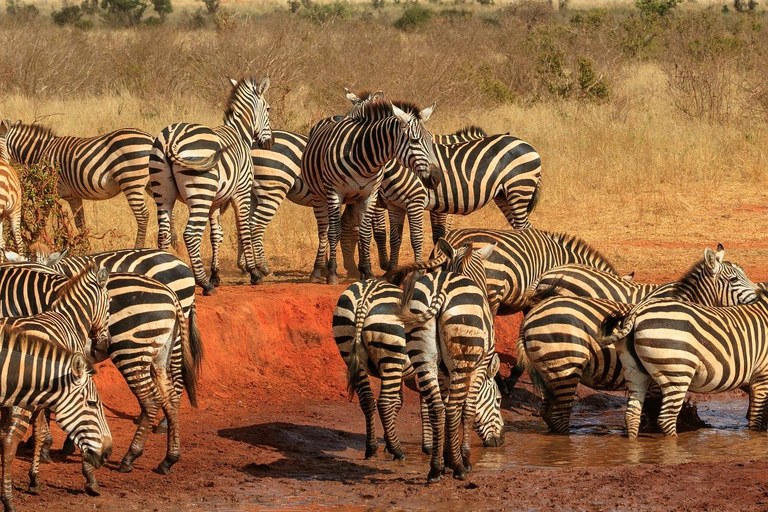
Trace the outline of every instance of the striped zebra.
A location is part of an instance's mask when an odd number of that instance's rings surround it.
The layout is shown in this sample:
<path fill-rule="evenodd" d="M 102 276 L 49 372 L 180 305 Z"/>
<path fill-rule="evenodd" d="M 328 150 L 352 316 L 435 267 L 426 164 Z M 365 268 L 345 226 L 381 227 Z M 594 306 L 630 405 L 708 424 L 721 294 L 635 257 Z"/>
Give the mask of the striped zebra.
<path fill-rule="evenodd" d="M 0 380 L 0 405 L 2 413 L 3 448 L 2 452 L 3 474 L 2 502 L 6 511 L 14 511 L 12 492 L 12 467 L 17 447 L 24 434 L 10 429 L 12 417 L 11 407 L 20 407 L 32 409 L 49 408 L 55 413 L 57 421 L 66 433 L 73 437 L 85 461 L 94 468 L 99 468 L 108 460 L 112 449 L 112 436 L 105 419 L 102 403 L 91 376 L 96 372 L 81 352 L 71 351 L 33 334 L 14 329 L 4 328 L 0 331 Z"/>
<path fill-rule="evenodd" d="M 394 103 L 379 100 L 365 105 L 358 118 L 344 118 L 334 123 L 326 123 L 311 133 L 302 160 L 302 175 L 313 196 L 313 207 L 318 226 L 319 246 L 310 282 L 320 282 L 328 251 L 327 268 L 328 272 L 327 283 L 337 283 L 336 248 L 339 240 L 341 205 L 346 202 L 356 202 L 359 209 L 359 239 L 361 276 L 365 279 L 373 276 L 370 263 L 371 209 L 376 202 L 382 177 L 381 167 L 388 161 L 395 158 L 435 187 L 440 176 L 430 134 L 423 124 L 432 114 L 434 105 L 421 111 L 411 103 L 398 102 Z"/>
<path fill-rule="evenodd" d="M 32 316 L 0 319 L 0 328 L 26 333 L 59 345 L 63 348 L 87 356 L 108 344 L 109 296 L 106 288 L 109 275 L 107 270 L 92 263 L 79 274 L 66 282 L 59 290 L 48 311 Z M 33 409 L 26 416 L 22 410 L 14 410 L 10 423 L 10 431 L 26 431 Z M 84 457 L 83 462 L 83 473 L 87 480 L 86 489 L 90 494 L 98 494 L 98 484 L 95 479 L 93 466 Z M 33 465 L 30 475 L 31 479 L 30 487 L 34 490 L 38 489 L 37 478 L 37 466 Z M 107 429 L 105 420 L 99 419 L 105 423 L 99 428 Z"/>
<path fill-rule="evenodd" d="M 141 455 L 147 436 L 161 407 L 168 421 L 168 452 L 156 470 L 163 474 L 167 474 L 180 455 L 178 416 L 180 398 L 185 388 L 193 406 L 197 406 L 196 385 L 202 357 L 202 346 L 196 326 L 187 328 L 181 303 L 173 291 L 162 283 L 143 275 L 127 273 L 111 273 L 107 286 L 110 298 L 109 341 L 91 355 L 98 361 L 111 359 L 138 400 L 141 411 L 140 420 L 133 441 L 120 466 L 120 472 L 131 472 L 135 459 Z M 9 311 L 26 316 L 48 310 L 59 289 L 66 285 L 67 278 L 51 271 L 48 267 L 30 264 L 0 266 L 0 289 L 5 292 L 0 300 L 0 315 L 7 315 Z M 50 444 L 49 437 L 42 453 L 45 458 Z M 37 304 L 31 302 L 24 297 L 35 297 Z M 139 296 L 141 307 L 136 307 Z"/>
<path fill-rule="evenodd" d="M 271 149 L 273 140 L 269 120 L 269 106 L 264 96 L 270 83 L 266 76 L 258 85 L 253 78 L 232 81 L 232 90 L 226 104 L 223 125 L 213 128 L 187 123 L 177 123 L 164 128 L 155 140 L 150 157 L 150 179 L 158 213 L 158 248 L 167 250 L 171 241 L 171 218 L 174 205 L 178 198 L 186 204 L 189 210 L 189 219 L 184 232 L 184 238 L 197 285 L 201 286 L 205 295 L 213 294 L 219 282 L 219 247 L 223 237 L 218 219 L 221 207 L 231 201 L 234 207 L 240 243 L 245 253 L 246 269 L 250 274 L 252 284 L 257 283 L 261 277 L 255 266 L 250 226 L 251 192 L 253 181 L 253 169 L 250 152 L 253 145 L 258 144 L 265 149 Z M 212 248 L 211 279 L 207 278 L 200 254 L 201 238 L 209 217 L 211 221 L 211 240 Z"/>
<path fill-rule="evenodd" d="M 673 299 L 655 299 L 640 303 L 624 316 L 617 315 L 608 319 L 603 327 L 603 334 L 609 333 L 620 318 L 625 318 L 619 332 L 600 340 L 600 344 L 613 343 L 625 368 L 624 372 L 629 394 L 625 419 L 629 438 L 636 439 L 638 432 L 639 418 L 647 388 L 653 382 L 661 387 L 662 404 L 658 419 L 659 426 L 665 435 L 676 436 L 676 420 L 687 392 L 704 393 L 718 393 L 748 387 L 750 396 L 748 414 L 750 430 L 760 430 L 766 416 L 766 401 L 768 397 L 768 346 L 765 342 L 768 332 L 768 305 L 761 293 L 752 304 L 729 307 L 714 307 L 688 303 Z"/>
<path fill-rule="evenodd" d="M 17 252 L 22 250 L 21 226 L 22 204 L 22 194 L 21 185 L 18 176 L 13 168 L 9 164 L 3 149 L 2 139 L 0 139 L 0 254 L 3 254 L 5 250 L 5 238 L 3 235 L 3 220 L 8 219 L 11 231 L 16 247 Z"/>
<path fill-rule="evenodd" d="M 153 139 L 148 133 L 132 128 L 119 129 L 99 136 L 85 138 L 68 136 L 56 136 L 50 128 L 34 124 L 12 123 L 6 118 L 0 126 L 0 139 L 4 139 L 10 159 L 20 164 L 33 165 L 46 161 L 59 169 L 58 193 L 69 205 L 74 215 L 77 228 L 82 231 L 85 227 L 85 220 L 82 206 L 83 200 L 102 200 L 111 199 L 121 192 L 125 195 L 138 225 L 135 247 L 144 247 L 149 216 L 144 194 L 149 184 L 149 157 Z"/>
<path fill-rule="evenodd" d="M 416 374 L 421 397 L 426 404 L 433 437 L 428 482 L 439 482 L 445 465 L 452 468 L 454 478 L 463 480 L 471 468 L 469 430 L 475 420 L 477 399 L 481 384 L 486 380 L 491 382 L 496 396 L 494 411 L 498 418 L 496 437 L 500 445 L 504 437 L 500 409 L 501 396 L 493 380 L 498 370 L 498 358 L 495 353 L 495 340 L 492 316 L 487 297 L 483 259 L 472 257 L 476 251 L 469 244 L 455 251 L 465 253 L 454 256 L 458 260 L 462 259 L 469 265 L 464 275 L 446 270 L 431 271 L 419 278 L 417 273 L 413 273 L 406 283 L 400 306 L 400 318 L 405 327 L 407 352 Z M 441 386 L 439 376 L 441 367 L 447 371 L 448 382 Z M 487 252 L 493 252 L 493 245 L 478 250 L 487 258 Z M 459 424 L 463 424 L 463 437 L 460 432 Z M 444 462 L 444 448 L 448 458 Z"/>
<path fill-rule="evenodd" d="M 529 215 L 537 205 L 541 173 L 541 163 L 539 155 L 531 145 L 507 133 L 476 138 L 459 143 L 435 143 L 435 151 L 442 173 L 442 180 L 434 190 L 428 190 L 410 173 L 396 162 L 389 162 L 384 169 L 386 184 L 382 182 L 382 190 L 387 189 L 390 193 L 382 196 L 390 214 L 391 245 L 390 264 L 392 268 L 397 265 L 405 215 L 408 212 L 409 225 L 414 251 L 420 251 L 424 208 L 429 211 L 433 232 L 433 241 L 445 236 L 448 228 L 448 215 L 467 215 L 479 210 L 491 202 L 495 202 L 512 228 L 521 229 L 530 227 Z"/>
<path fill-rule="evenodd" d="M 614 267 L 602 254 L 580 238 L 565 233 L 553 233 L 536 229 L 512 230 L 472 229 L 453 230 L 444 239 L 455 248 L 470 243 L 475 247 L 495 243 L 496 249 L 484 263 L 486 271 L 489 301 L 493 315 L 514 313 L 522 310 L 527 306 L 528 300 L 541 274 L 553 268 L 574 263 L 585 264 L 611 273 L 616 274 Z"/>
<path fill-rule="evenodd" d="M 628 313 L 632 306 L 650 294 L 654 297 L 671 297 L 690 302 L 718 306 L 736 305 L 754 296 L 755 286 L 738 266 L 723 260 L 724 252 L 719 245 L 717 253 L 706 248 L 704 259 L 696 263 L 680 280 L 660 287 L 656 285 L 636 285 L 589 267 L 563 267 L 562 275 L 569 277 L 550 283 L 551 289 L 540 288 L 541 301 L 527 313 L 520 327 L 520 337 L 517 343 L 519 361 L 543 393 L 542 416 L 554 432 L 567 434 L 576 387 L 580 383 L 594 389 L 613 390 L 625 389 L 623 368 L 615 349 L 612 345 L 601 347 L 598 343 L 601 325 L 608 317 Z M 548 293 L 561 293 L 560 283 L 567 286 L 566 296 L 546 297 Z M 542 282 L 557 273 L 558 268 L 542 276 Z"/>
<path fill-rule="evenodd" d="M 402 381 L 415 375 L 406 352 L 406 340 L 404 327 L 398 316 L 402 294 L 399 286 L 376 280 L 366 280 L 353 283 L 340 296 L 333 316 L 333 332 L 339 351 L 348 368 L 349 394 L 356 393 L 366 419 L 366 458 L 375 457 L 377 449 L 375 422 L 375 412 L 377 408 L 384 429 L 387 450 L 397 461 L 405 458 L 395 427 L 395 421 L 402 404 Z M 498 446 L 501 442 L 499 435 L 501 422 L 500 415 L 494 415 L 494 408 L 498 410 L 497 398 L 498 390 L 491 377 L 483 381 L 477 400 L 478 413 L 475 419 L 474 428 L 486 446 Z M 482 263 L 456 258 L 451 247 L 445 244 L 449 252 L 445 257 L 425 263 L 422 268 L 437 268 L 444 265 L 459 273 L 466 272 L 468 267 L 482 268 Z M 427 415 L 423 414 L 423 451 L 431 454 L 432 444 L 432 431 Z M 368 376 L 380 377 L 381 384 L 378 405 L 370 386 Z M 476 250 L 474 257 L 481 258 L 486 254 Z"/>

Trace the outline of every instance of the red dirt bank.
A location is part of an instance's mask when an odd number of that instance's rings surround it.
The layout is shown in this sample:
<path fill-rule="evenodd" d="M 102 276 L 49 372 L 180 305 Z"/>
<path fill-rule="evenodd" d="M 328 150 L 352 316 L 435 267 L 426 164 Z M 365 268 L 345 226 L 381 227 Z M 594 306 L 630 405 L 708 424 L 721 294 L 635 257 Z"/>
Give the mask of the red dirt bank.
<path fill-rule="evenodd" d="M 182 459 L 165 478 L 151 471 L 164 456 L 165 436 L 151 435 L 144 456 L 137 460 L 133 474 L 121 475 L 115 470 L 130 441 L 139 407 L 111 364 L 103 364 L 97 378 L 115 440 L 113 461 L 97 473 L 104 494 L 93 499 L 84 495 L 77 457 L 42 467 L 43 484 L 40 497 L 26 495 L 28 461 L 25 454 L 15 464 L 16 502 L 19 510 L 179 510 L 250 510 L 261 507 L 300 508 L 309 505 L 369 508 L 514 509 L 579 509 L 606 510 L 618 508 L 679 510 L 712 509 L 768 510 L 768 463 L 743 461 L 714 464 L 648 465 L 622 467 L 543 469 L 477 467 L 463 483 L 448 477 L 436 486 L 425 486 L 427 464 L 419 449 L 419 427 L 415 395 L 409 393 L 398 425 L 409 459 L 404 463 L 393 463 L 380 446 L 379 459 L 364 461 L 364 421 L 357 403 L 345 399 L 344 367 L 331 336 L 331 313 L 343 286 L 272 284 L 257 287 L 243 286 L 222 287 L 213 297 L 197 297 L 199 325 L 206 351 L 200 388 L 200 409 L 192 409 L 185 400 L 182 406 Z M 499 320 L 497 346 L 505 363 L 512 364 L 519 317 L 507 317 Z M 504 403 L 507 424 L 523 417 L 530 419 L 530 408 Z M 507 433 L 507 443 L 515 443 L 515 432 Z M 483 451 L 478 446 L 473 453 L 473 460 Z"/>

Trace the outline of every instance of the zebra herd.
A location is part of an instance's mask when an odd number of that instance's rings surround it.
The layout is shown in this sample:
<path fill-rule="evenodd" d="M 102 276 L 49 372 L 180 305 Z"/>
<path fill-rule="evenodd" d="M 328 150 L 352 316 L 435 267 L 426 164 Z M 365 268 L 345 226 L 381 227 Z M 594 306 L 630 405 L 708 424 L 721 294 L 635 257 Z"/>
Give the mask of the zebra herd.
<path fill-rule="evenodd" d="M 319 242 L 310 282 L 338 283 L 337 245 L 348 258 L 358 244 L 360 278 L 340 295 L 333 316 L 333 334 L 347 369 L 348 391 L 357 395 L 366 420 L 366 458 L 377 454 L 375 412 L 381 417 L 387 450 L 396 460 L 406 457 L 394 426 L 403 401 L 402 385 L 415 381 L 421 400 L 423 452 L 431 454 L 428 482 L 437 482 L 448 467 L 459 480 L 471 469 L 470 434 L 474 428 L 486 446 L 500 446 L 504 440 L 494 316 L 524 312 L 517 343 L 519 368 L 527 370 L 543 395 L 541 414 L 552 431 L 567 434 L 576 385 L 629 392 L 626 420 L 629 437 L 636 437 L 647 393 L 662 396 L 658 421 L 665 434 L 676 435 L 676 419 L 687 391 L 714 393 L 742 387 L 750 392 L 749 427 L 760 428 L 768 419 L 768 353 L 764 341 L 768 325 L 763 286 L 752 283 L 739 266 L 725 260 L 722 246 L 706 252 L 679 281 L 660 286 L 622 279 L 605 256 L 577 237 L 533 229 L 528 218 L 540 198 L 541 162 L 532 146 L 508 134 L 490 135 L 473 126 L 450 135 L 432 136 L 426 125 L 436 106 L 421 109 L 411 102 L 385 100 L 381 91 L 345 92 L 351 106 L 347 114 L 323 119 L 306 136 L 271 129 L 266 96 L 270 80 L 232 80 L 221 127 L 175 122 L 154 136 L 129 128 L 92 138 L 56 137 L 49 128 L 4 120 L 0 126 L 0 199 L 18 247 L 20 184 L 7 162 L 33 164 L 45 159 L 60 168 L 59 192 L 76 213 L 77 227 L 83 228 L 82 200 L 105 199 L 123 191 L 138 222 L 136 248 L 76 258 L 35 251 L 36 263 L 17 262 L 0 266 L 0 304 L 2 351 L 3 504 L 12 511 L 9 460 L 30 424 L 34 425 L 35 444 L 30 490 L 38 490 L 38 461 L 46 457 L 50 439 L 45 409 L 50 409 L 81 451 L 88 492 L 99 492 L 93 469 L 104 463 L 111 450 L 111 436 L 93 382 L 91 360 L 112 359 L 141 405 L 139 425 L 119 470 L 131 471 L 161 408 L 168 422 L 168 451 L 157 470 L 165 474 L 180 457 L 178 411 L 183 389 L 196 406 L 196 378 L 203 353 L 193 297 L 196 284 L 209 296 L 220 283 L 221 212 L 233 205 L 243 266 L 254 285 L 270 272 L 263 244 L 264 231 L 285 199 L 314 208 Z M 494 201 L 514 230 L 449 229 L 449 216 L 471 213 Z M 167 251 L 173 242 L 173 207 L 178 199 L 187 205 L 190 217 L 183 234 L 192 269 Z M 148 226 L 144 191 L 152 193 L 158 212 L 158 250 L 142 248 Z M 204 226 L 211 222 L 212 272 L 207 277 L 200 254 Z M 400 267 L 399 253 L 407 216 L 415 262 Z M 428 260 L 422 260 L 424 211 L 430 211 L 434 247 Z M 384 279 L 375 279 L 370 258 L 371 237 L 378 246 Z M 378 400 L 374 396 L 369 377 L 382 379 Z M 385 213 L 390 215 L 390 248 L 386 248 Z"/>

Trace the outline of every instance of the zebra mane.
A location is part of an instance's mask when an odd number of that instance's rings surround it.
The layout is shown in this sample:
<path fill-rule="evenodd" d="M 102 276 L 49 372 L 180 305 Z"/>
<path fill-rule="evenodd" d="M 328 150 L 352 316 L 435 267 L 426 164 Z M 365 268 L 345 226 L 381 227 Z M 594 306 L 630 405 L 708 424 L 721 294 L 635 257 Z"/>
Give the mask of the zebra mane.
<path fill-rule="evenodd" d="M 671 283 L 667 292 L 675 296 L 680 296 L 687 290 L 695 288 L 699 279 L 698 278 L 705 264 L 705 260 L 703 258 L 692 265 L 689 269 L 678 281 Z"/>
<path fill-rule="evenodd" d="M 4 350 L 10 350 L 16 352 L 34 353 L 40 351 L 34 350 L 39 347 L 42 348 L 48 347 L 54 351 L 63 353 L 69 356 L 74 355 L 74 351 L 62 345 L 52 342 L 32 333 L 26 331 L 17 325 L 11 324 L 6 324 L 0 331 L 0 340 L 3 344 Z M 85 358 L 90 362 L 90 358 Z"/>
<path fill-rule="evenodd" d="M 22 122 L 19 127 L 24 130 L 30 135 L 34 138 L 53 138 L 57 136 L 50 127 L 44 125 L 34 124 L 26 124 Z"/>
<path fill-rule="evenodd" d="M 470 125 L 456 131 L 452 135 L 458 136 L 481 137 L 487 137 L 487 134 L 483 128 L 474 125 Z"/>
<path fill-rule="evenodd" d="M 353 93 L 361 100 L 367 100 L 373 98 L 374 95 L 380 91 L 375 91 L 367 89 L 362 89 Z"/>
<path fill-rule="evenodd" d="M 94 261 L 90 260 L 81 271 L 74 275 L 56 291 L 57 297 L 51 306 L 51 309 L 58 304 L 71 289 L 90 278 L 92 272 L 98 268 L 98 264 Z"/>
<path fill-rule="evenodd" d="M 579 237 L 566 233 L 557 233 L 547 232 L 555 241 L 562 245 L 569 247 L 573 250 L 586 255 L 592 259 L 598 260 L 605 265 L 606 269 L 610 272 L 617 274 L 616 270 L 612 263 L 598 250 Z"/>
<path fill-rule="evenodd" d="M 421 120 L 420 114 L 421 110 L 415 103 L 404 101 L 375 100 L 369 103 L 362 108 L 358 119 L 364 121 L 379 121 L 393 116 L 392 104 L 396 106 L 403 111 L 412 115 L 417 119 Z"/>
<path fill-rule="evenodd" d="M 225 106 L 224 118 L 229 116 L 233 113 L 235 100 L 241 95 L 241 92 L 244 87 L 256 87 L 256 80 L 253 76 L 246 78 L 244 78 L 238 81 L 237 85 L 233 87 L 226 101 Z"/>

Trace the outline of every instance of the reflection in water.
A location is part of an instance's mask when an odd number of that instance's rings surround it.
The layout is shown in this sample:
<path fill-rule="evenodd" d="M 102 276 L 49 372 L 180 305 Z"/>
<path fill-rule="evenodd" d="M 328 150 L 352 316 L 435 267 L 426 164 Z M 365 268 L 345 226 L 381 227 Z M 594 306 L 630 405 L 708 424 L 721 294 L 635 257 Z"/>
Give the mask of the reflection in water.
<path fill-rule="evenodd" d="M 571 436 L 552 435 L 540 419 L 513 422 L 507 425 L 505 444 L 499 449 L 472 449 L 473 464 L 478 468 L 495 469 L 510 467 L 525 468 L 617 466 L 643 464 L 671 464 L 691 462 L 714 462 L 718 461 L 768 459 L 768 445 L 765 432 L 749 432 L 745 417 L 747 400 L 735 400 L 731 397 L 714 398 L 698 404 L 700 417 L 713 427 L 679 434 L 678 438 L 666 438 L 661 434 L 641 434 L 637 441 L 629 441 L 623 433 L 623 409 L 594 412 L 576 411 L 572 419 Z M 415 450 L 409 449 L 409 458 Z"/>

